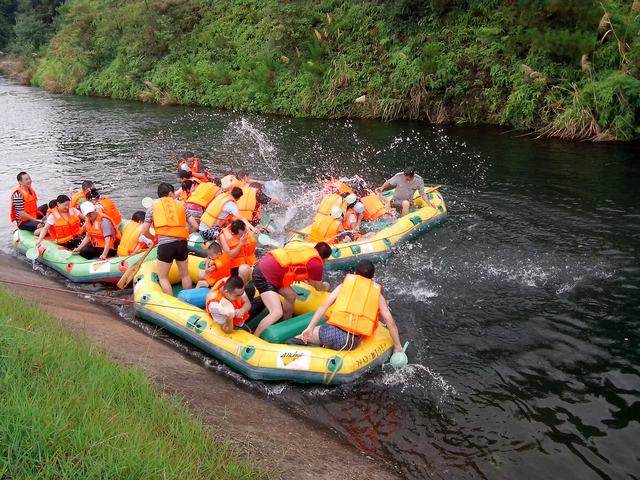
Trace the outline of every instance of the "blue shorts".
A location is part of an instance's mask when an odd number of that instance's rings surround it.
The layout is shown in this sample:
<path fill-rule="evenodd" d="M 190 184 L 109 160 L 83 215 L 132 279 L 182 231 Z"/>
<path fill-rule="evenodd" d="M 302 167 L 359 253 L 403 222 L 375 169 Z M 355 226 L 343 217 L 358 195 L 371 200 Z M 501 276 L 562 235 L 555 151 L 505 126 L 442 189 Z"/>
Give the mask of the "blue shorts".
<path fill-rule="evenodd" d="M 360 344 L 361 338 L 360 336 L 347 332 L 333 325 L 324 324 L 320 326 L 318 333 L 321 345 L 326 348 L 345 351 L 346 350 L 351 350 L 355 348 Z"/>

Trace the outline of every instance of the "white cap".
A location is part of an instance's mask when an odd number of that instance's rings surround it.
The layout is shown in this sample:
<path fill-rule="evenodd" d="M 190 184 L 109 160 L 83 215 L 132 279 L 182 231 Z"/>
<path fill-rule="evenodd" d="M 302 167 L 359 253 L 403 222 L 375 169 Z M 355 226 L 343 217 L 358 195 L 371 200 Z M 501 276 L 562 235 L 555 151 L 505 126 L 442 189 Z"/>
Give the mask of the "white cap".
<path fill-rule="evenodd" d="M 342 212 L 341 208 L 337 206 L 333 206 L 331 210 L 331 215 L 332 217 L 337 219 L 341 217 L 342 217 Z"/>
<path fill-rule="evenodd" d="M 352 193 L 345 197 L 345 200 L 348 205 L 350 205 L 356 202 L 357 200 L 357 196 L 354 194 Z"/>
<path fill-rule="evenodd" d="M 84 201 L 86 202 L 81 203 L 80 208 L 82 214 L 86 216 L 87 215 L 92 212 L 93 212 L 97 211 L 93 203 L 89 201 Z"/>
<path fill-rule="evenodd" d="M 361 202 L 357 202 L 354 207 L 355 212 L 359 214 L 361 214 L 364 212 L 365 208 L 363 203 Z"/>
<path fill-rule="evenodd" d="M 223 190 L 227 190 L 231 185 L 233 181 L 230 177 L 226 177 L 225 175 L 221 181 L 221 187 Z"/>

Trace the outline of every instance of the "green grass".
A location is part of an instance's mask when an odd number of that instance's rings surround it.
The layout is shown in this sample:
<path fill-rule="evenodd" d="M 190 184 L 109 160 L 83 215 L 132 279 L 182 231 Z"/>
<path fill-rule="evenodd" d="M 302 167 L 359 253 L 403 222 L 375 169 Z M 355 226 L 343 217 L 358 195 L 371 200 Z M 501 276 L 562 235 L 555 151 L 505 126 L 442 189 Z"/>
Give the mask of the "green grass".
<path fill-rule="evenodd" d="M 74 337 L 41 310 L 0 288 L 0 432 L 0 479 L 241 479 L 265 478 L 268 474 L 234 454 L 230 446 L 213 440 L 178 400 L 160 395 L 138 370 L 115 365 L 85 342 Z"/>

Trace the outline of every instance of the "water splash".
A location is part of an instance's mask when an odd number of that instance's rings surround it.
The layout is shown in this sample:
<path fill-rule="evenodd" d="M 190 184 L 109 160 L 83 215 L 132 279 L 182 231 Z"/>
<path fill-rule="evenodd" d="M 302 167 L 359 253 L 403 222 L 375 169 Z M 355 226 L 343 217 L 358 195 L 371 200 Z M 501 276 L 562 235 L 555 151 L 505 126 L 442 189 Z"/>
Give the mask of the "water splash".
<path fill-rule="evenodd" d="M 277 152 L 275 147 L 272 142 L 270 142 L 266 135 L 250 122 L 246 118 L 242 118 L 239 122 L 234 122 L 233 127 L 237 133 L 244 136 L 247 135 L 257 143 L 259 154 L 265 164 L 277 178 L 281 175 L 276 156 Z"/>

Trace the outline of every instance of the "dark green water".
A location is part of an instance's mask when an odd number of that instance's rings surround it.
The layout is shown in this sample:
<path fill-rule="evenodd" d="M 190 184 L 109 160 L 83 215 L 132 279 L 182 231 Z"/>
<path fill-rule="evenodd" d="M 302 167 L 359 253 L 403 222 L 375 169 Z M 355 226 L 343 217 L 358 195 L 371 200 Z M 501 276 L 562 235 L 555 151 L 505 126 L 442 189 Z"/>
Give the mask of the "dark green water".
<path fill-rule="evenodd" d="M 152 195 L 159 180 L 173 180 L 174 165 L 169 158 L 171 150 L 189 148 L 202 155 L 211 171 L 248 167 L 259 177 L 281 179 L 285 196 L 294 199 L 298 210 L 278 212 L 295 229 L 311 217 L 316 174 L 327 172 L 348 177 L 358 174 L 376 183 L 412 162 L 428 183 L 441 183 L 451 213 L 447 223 L 404 249 L 377 270 L 404 340 L 410 340 L 410 367 L 399 373 L 385 368 L 353 385 L 336 388 L 251 383 L 210 359 L 191 351 L 206 364 L 260 394 L 269 395 L 293 411 L 333 430 L 367 453 L 393 464 L 406 478 L 581 478 L 640 478 L 640 251 L 640 150 L 638 146 L 575 144 L 535 140 L 491 129 L 436 128 L 416 123 L 293 120 L 187 108 L 169 108 L 96 99 L 53 96 L 0 79 L 0 182 L 6 198 L 1 204 L 3 248 L 9 250 L 8 194 L 20 169 L 28 170 L 42 199 L 49 199 L 90 177 L 128 213 L 140 207 L 140 197 Z M 330 276 L 335 285 L 341 275 Z"/>

